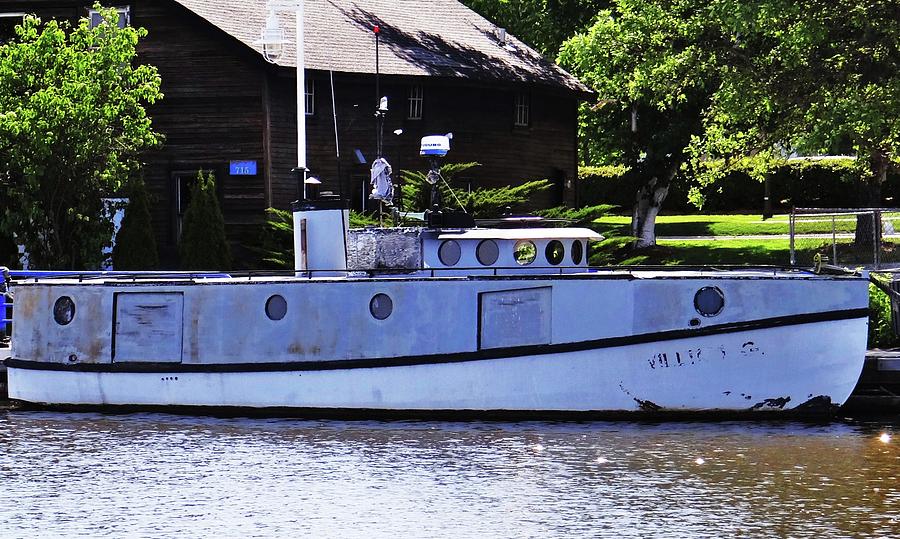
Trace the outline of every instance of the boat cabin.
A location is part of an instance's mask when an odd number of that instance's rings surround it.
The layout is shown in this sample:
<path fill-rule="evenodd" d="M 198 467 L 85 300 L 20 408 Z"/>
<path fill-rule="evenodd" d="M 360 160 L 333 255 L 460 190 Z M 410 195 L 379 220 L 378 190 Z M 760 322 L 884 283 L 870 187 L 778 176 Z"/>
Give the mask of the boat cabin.
<path fill-rule="evenodd" d="M 581 271 L 587 267 L 587 241 L 601 240 L 602 236 L 588 229 L 578 228 L 546 228 L 482 229 L 476 228 L 465 230 L 439 230 L 423 236 L 423 267 L 429 269 L 466 269 L 468 274 L 475 270 L 499 270 L 503 273 L 526 269 L 545 274 L 549 270 L 562 272 L 571 271 Z"/>

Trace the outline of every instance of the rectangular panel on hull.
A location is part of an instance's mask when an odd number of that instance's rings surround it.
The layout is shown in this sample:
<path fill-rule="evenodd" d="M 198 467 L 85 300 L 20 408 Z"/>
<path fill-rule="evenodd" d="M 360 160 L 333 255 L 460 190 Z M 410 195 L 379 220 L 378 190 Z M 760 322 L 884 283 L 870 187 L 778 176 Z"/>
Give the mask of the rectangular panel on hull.
<path fill-rule="evenodd" d="M 480 322 L 479 329 L 479 346 L 482 349 L 547 344 L 551 343 L 551 323 L 552 287 L 531 288 L 479 293 Z"/>
<path fill-rule="evenodd" d="M 167 293 L 116 293 L 115 298 L 113 346 L 113 362 L 169 362 L 180 363 L 182 359 L 183 293 L 165 292 Z"/>

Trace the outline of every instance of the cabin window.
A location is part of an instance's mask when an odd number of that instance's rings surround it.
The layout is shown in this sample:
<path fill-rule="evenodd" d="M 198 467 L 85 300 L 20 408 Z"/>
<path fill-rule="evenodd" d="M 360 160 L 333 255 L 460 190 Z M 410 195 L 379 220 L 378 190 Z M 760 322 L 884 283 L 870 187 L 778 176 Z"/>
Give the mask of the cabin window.
<path fill-rule="evenodd" d="M 276 294 L 270 297 L 265 304 L 265 313 L 269 319 L 275 321 L 283 319 L 285 317 L 287 310 L 287 303 L 284 297 Z"/>
<path fill-rule="evenodd" d="M 497 244 L 494 240 L 486 239 L 479 243 L 476 249 L 476 257 L 481 264 L 487 266 L 493 265 L 499 259 L 499 248 Z"/>
<path fill-rule="evenodd" d="M 724 295 L 720 289 L 716 287 L 702 287 L 695 295 L 694 304 L 696 311 L 706 317 L 710 317 L 718 315 L 724 307 L 725 301 Z"/>
<path fill-rule="evenodd" d="M 114 8 L 117 10 L 119 16 L 118 23 L 118 28 L 124 28 L 130 24 L 130 6 L 122 6 Z M 103 21 L 101 14 L 97 11 L 92 9 L 89 12 L 90 27 L 94 28 L 100 25 Z"/>
<path fill-rule="evenodd" d="M 453 240 L 446 240 L 439 246 L 438 256 L 442 264 L 446 266 L 453 266 L 457 264 L 461 257 L 461 249 L 459 243 Z"/>
<path fill-rule="evenodd" d="M 571 255 L 573 264 L 576 265 L 580 265 L 582 261 L 584 250 L 581 241 L 575 240 L 572 245 Z"/>
<path fill-rule="evenodd" d="M 422 85 L 413 85 L 409 87 L 408 110 L 407 119 L 412 120 L 421 120 L 423 116 L 424 93 Z"/>
<path fill-rule="evenodd" d="M 534 243 L 529 240 L 520 240 L 515 244 L 514 251 L 514 258 L 519 265 L 528 265 L 535 261 L 537 250 Z"/>
<path fill-rule="evenodd" d="M 387 294 L 379 293 L 374 296 L 370 301 L 369 307 L 370 313 L 376 320 L 385 320 L 392 314 L 393 306 L 392 300 Z"/>
<path fill-rule="evenodd" d="M 515 95 L 515 118 L 514 125 L 518 127 L 528 127 L 530 124 L 530 95 L 524 92 L 520 92 Z"/>
<path fill-rule="evenodd" d="M 0 45 L 10 42 L 16 38 L 15 27 L 23 22 L 24 13 L 18 12 L 8 12 L 6 13 L 0 13 Z"/>
<path fill-rule="evenodd" d="M 559 265 L 562 261 L 564 257 L 565 251 L 563 244 L 557 240 L 552 240 L 547 245 L 545 252 L 546 260 L 552 265 Z"/>
<path fill-rule="evenodd" d="M 306 78 L 304 91 L 305 93 L 305 113 L 307 116 L 311 116 L 315 115 L 315 79 Z"/>

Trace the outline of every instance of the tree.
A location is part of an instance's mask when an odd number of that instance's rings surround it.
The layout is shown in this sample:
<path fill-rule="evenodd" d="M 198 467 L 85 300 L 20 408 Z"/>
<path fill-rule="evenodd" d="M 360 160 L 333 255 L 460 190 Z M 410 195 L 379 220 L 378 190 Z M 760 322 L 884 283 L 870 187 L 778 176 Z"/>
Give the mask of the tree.
<path fill-rule="evenodd" d="M 113 265 L 116 270 L 149 270 L 156 269 L 159 263 L 157 249 L 152 227 L 152 222 L 149 203 L 149 198 L 143 181 L 135 181 L 129 191 L 129 202 L 120 226 L 112 253 Z"/>
<path fill-rule="evenodd" d="M 713 14 L 717 25 L 731 34 L 734 61 L 728 68 L 705 116 L 704 136 L 696 141 L 693 149 L 695 168 L 713 179 L 733 161 L 745 156 L 768 155 L 776 159 L 792 152 L 807 154 L 851 153 L 856 156 L 856 166 L 861 182 L 859 205 L 874 207 L 881 205 L 881 187 L 891 166 L 896 166 L 900 140 L 900 5 L 894 0 L 839 0 L 823 3 L 807 0 L 767 0 L 751 3 L 739 0 L 719 0 Z M 872 223 L 858 222 L 857 241 L 868 235 Z"/>
<path fill-rule="evenodd" d="M 464 4 L 499 26 L 506 28 L 509 32 L 535 48 L 547 57 L 555 58 L 562 43 L 577 32 L 583 30 L 600 10 L 609 4 L 609 0 L 463 0 Z"/>
<path fill-rule="evenodd" d="M 224 220 L 217 200 L 215 178 L 211 171 L 207 176 L 201 171 L 191 189 L 190 201 L 184 216 L 180 248 L 181 268 L 187 270 L 227 270 L 231 268 L 230 248 L 226 238 Z"/>
<path fill-rule="evenodd" d="M 160 143 L 161 137 L 154 130 L 143 106 L 161 99 L 160 80 L 155 67 L 134 65 L 137 42 L 147 31 L 129 27 L 119 29 L 116 9 L 100 9 L 104 22 L 93 29 L 84 18 L 72 29 L 68 24 L 28 17 L 16 30 L 17 39 L 0 46 L 0 198 L 4 199 L 0 221 L 0 234 L 13 234 L 28 250 L 31 266 L 54 269 L 77 269 L 96 268 L 102 259 L 102 248 L 110 243 L 113 229 L 111 217 L 104 209 L 103 197 L 111 196 L 140 169 L 139 153 Z"/>
<path fill-rule="evenodd" d="M 597 92 L 597 102 L 583 106 L 581 112 L 581 138 L 588 141 L 581 157 L 596 165 L 626 165 L 636 192 L 632 221 L 632 229 L 637 249 L 655 245 L 655 222 L 672 182 L 678 178 L 692 139 L 702 133 L 703 113 L 720 79 L 720 69 L 726 59 L 723 36 L 710 24 L 708 3 L 700 0 L 614 0 L 609 8 L 600 12 L 588 30 L 574 36 L 563 44 L 559 57 L 560 64 L 569 69 Z"/>

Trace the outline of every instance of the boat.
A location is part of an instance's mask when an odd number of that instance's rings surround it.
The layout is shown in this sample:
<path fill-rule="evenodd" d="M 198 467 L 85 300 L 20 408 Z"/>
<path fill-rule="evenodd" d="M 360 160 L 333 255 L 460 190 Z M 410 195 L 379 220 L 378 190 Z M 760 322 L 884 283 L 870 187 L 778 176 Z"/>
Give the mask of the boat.
<path fill-rule="evenodd" d="M 143 409 L 332 416 L 524 418 L 728 414 L 827 414 L 846 401 L 858 380 L 865 359 L 868 312 L 868 278 L 864 272 L 817 272 L 792 268 L 595 268 L 588 265 L 589 243 L 602 237 L 588 228 L 522 226 L 495 229 L 477 225 L 467 214 L 441 209 L 437 195 L 423 227 L 350 230 L 347 203 L 326 197 L 306 198 L 305 137 L 298 131 L 299 200 L 293 204 L 295 269 L 287 275 L 77 275 L 17 281 L 11 355 L 6 361 L 9 397 L 21 405 L 81 409 Z M 424 136 L 420 153 L 432 160 L 429 182 L 439 182 L 438 159 L 449 151 L 450 135 Z M 302 59 L 298 59 L 298 95 L 302 95 Z M 298 126 L 305 117 L 303 99 L 298 101 Z"/>
<path fill-rule="evenodd" d="M 458 226 L 459 214 L 434 212 L 424 227 L 349 230 L 347 205 L 335 200 L 305 200 L 294 204 L 296 270 L 286 275 L 245 274 L 211 278 L 188 275 L 74 276 L 17 281 L 11 356 L 7 361 L 10 398 L 24 405 L 84 409 L 146 409 L 332 416 L 528 418 L 634 415 L 773 414 L 828 413 L 846 401 L 858 380 L 866 354 L 868 281 L 864 272 L 823 273 L 793 268 L 597 268 L 587 265 L 588 243 L 602 237 L 587 228 L 487 228 Z"/>

